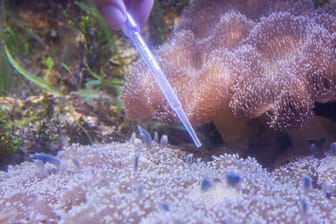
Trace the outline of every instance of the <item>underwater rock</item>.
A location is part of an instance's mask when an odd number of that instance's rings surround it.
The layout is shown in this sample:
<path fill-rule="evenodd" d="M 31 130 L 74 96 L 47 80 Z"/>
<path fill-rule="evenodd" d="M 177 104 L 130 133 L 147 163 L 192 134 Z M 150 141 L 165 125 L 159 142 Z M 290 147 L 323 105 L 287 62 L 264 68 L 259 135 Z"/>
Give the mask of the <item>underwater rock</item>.
<path fill-rule="evenodd" d="M 173 149 L 168 145 L 163 147 L 156 143 L 149 147 L 144 143 L 114 143 L 106 145 L 82 146 L 71 145 L 57 155 L 62 164 L 57 171 L 52 163 L 43 164 L 47 175 L 39 176 L 41 167 L 32 161 L 9 167 L 7 172 L 0 172 L 0 223 L 205 223 L 333 223 L 336 217 L 335 172 L 336 157 L 329 152 L 320 159 L 311 156 L 298 159 L 273 171 L 267 171 L 252 158 L 241 159 L 238 155 L 223 154 L 206 163 L 195 155 L 192 163 L 184 159 L 191 154 L 178 148 Z M 303 174 L 311 177 L 312 182 L 308 192 L 302 182 Z M 239 184 L 229 184 L 228 177 L 234 170 L 234 181 L 239 177 Z M 134 160 L 140 154 L 142 159 L 137 160 L 135 173 Z M 79 164 L 73 164 L 74 157 Z M 204 185 L 204 177 L 209 183 Z"/>

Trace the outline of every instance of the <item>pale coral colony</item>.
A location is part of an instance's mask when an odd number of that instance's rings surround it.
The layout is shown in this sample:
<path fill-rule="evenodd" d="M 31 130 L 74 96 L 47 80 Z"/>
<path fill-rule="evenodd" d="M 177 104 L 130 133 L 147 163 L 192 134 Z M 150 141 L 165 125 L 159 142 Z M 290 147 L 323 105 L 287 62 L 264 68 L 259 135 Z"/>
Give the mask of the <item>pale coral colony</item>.
<path fill-rule="evenodd" d="M 191 5 L 183 14 L 169 41 L 157 49 L 156 53 L 168 78 L 181 100 L 184 108 L 192 124 L 196 126 L 211 122 L 218 128 L 226 142 L 237 143 L 253 132 L 260 132 L 251 127 L 251 121 L 270 126 L 270 130 L 287 131 L 292 138 L 320 138 L 325 132 L 335 131 L 335 125 L 313 115 L 314 103 L 333 102 L 336 98 L 336 2 L 330 2 L 322 7 L 318 7 L 308 0 L 228 0 L 226 1 L 193 1 Z M 132 119 L 145 119 L 152 118 L 170 122 L 177 121 L 175 115 L 168 105 L 144 64 L 139 60 L 126 78 L 122 97 L 127 116 Z M 311 134 L 312 126 L 316 132 Z M 336 134 L 331 134 L 333 139 Z"/>

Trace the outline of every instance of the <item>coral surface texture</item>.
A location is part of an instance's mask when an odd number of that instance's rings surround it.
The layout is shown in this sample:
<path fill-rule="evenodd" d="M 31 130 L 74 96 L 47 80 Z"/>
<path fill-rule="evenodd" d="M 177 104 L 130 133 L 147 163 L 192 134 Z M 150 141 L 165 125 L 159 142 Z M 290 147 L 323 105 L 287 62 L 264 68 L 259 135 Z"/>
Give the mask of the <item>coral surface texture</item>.
<path fill-rule="evenodd" d="M 216 117 L 228 108 L 234 116 L 249 119 L 266 116 L 266 122 L 272 129 L 279 130 L 300 127 L 313 115 L 314 102 L 324 103 L 334 101 L 336 96 L 336 3 L 332 2 L 320 8 L 315 8 L 311 0 L 226 0 L 224 1 L 193 1 L 190 7 L 185 10 L 169 41 L 155 51 L 168 78 L 181 100 L 184 108 L 193 125 L 199 125 L 216 120 Z M 149 71 L 140 59 L 127 76 L 122 97 L 128 117 L 134 119 L 154 118 L 166 121 L 177 121 L 176 115 L 169 107 Z"/>
<path fill-rule="evenodd" d="M 336 156 L 329 152 L 319 159 L 312 156 L 300 158 L 271 172 L 264 169 L 252 158 L 241 159 L 236 155 L 224 154 L 206 162 L 176 148 L 154 144 L 150 146 L 138 142 L 121 144 L 97 145 L 89 147 L 71 146 L 52 159 L 41 158 L 48 162 L 44 164 L 40 161 L 26 162 L 9 168 L 7 172 L 0 172 L 0 223 L 259 223 L 333 223 L 336 219 L 336 177 L 335 172 Z"/>

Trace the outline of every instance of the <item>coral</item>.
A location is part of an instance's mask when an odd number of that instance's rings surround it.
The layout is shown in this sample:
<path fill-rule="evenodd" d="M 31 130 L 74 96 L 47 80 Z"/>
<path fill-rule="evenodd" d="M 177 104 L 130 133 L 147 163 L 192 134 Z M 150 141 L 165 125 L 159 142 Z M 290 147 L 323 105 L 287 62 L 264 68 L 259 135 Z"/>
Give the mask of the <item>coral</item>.
<path fill-rule="evenodd" d="M 230 122 L 240 127 L 251 126 L 248 120 L 258 118 L 273 129 L 282 131 L 300 127 L 308 123 L 313 115 L 314 102 L 322 103 L 334 101 L 336 97 L 336 3 L 333 2 L 316 10 L 311 1 L 305 0 L 295 1 L 289 0 L 279 1 L 269 0 L 227 1 L 194 1 L 183 14 L 169 41 L 156 50 L 160 62 L 169 80 L 176 91 L 192 124 L 198 126 L 212 121 L 221 129 Z M 132 119 L 144 119 L 153 118 L 170 122 L 177 121 L 175 113 L 171 110 L 143 62 L 137 61 L 125 81 L 122 98 L 127 116 Z M 225 138 L 230 139 L 226 130 L 220 130 Z"/>
<path fill-rule="evenodd" d="M 252 158 L 241 159 L 238 155 L 224 154 L 213 158 L 208 162 L 203 161 L 195 151 L 194 156 L 179 149 L 153 143 L 150 147 L 136 139 L 131 143 L 117 143 L 87 147 L 73 145 L 60 152 L 56 157 L 61 161 L 58 167 L 48 163 L 44 164 L 27 161 L 19 165 L 9 167 L 7 172 L 0 172 L 0 223 L 206 223 L 333 223 L 336 218 L 336 192 L 335 167 L 336 157 L 329 152 L 320 159 L 311 156 L 298 159 L 271 172 L 264 169 Z M 312 182 L 305 183 L 303 175 Z"/>

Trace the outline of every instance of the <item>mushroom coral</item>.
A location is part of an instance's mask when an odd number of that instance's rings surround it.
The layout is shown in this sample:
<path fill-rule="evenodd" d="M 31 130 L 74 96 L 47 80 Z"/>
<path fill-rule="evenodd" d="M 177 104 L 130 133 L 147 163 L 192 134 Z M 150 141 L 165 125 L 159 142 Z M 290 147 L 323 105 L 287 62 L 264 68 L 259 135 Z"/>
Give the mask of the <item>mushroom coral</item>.
<path fill-rule="evenodd" d="M 227 1 L 193 1 L 183 14 L 169 41 L 155 50 L 165 74 L 177 93 L 192 124 L 198 126 L 213 121 L 226 140 L 240 139 L 246 128 L 251 133 L 251 120 L 258 120 L 259 124 L 268 124 L 271 130 L 291 132 L 292 128 L 316 126 L 316 120 L 313 115 L 314 103 L 333 102 L 336 98 L 336 2 L 331 3 L 316 10 L 311 1 L 275 0 L 239 0 Z M 131 119 L 145 119 L 152 118 L 170 122 L 177 122 L 177 118 L 166 101 L 145 65 L 140 59 L 135 64 L 126 78 L 123 89 L 122 97 L 127 117 Z"/>

